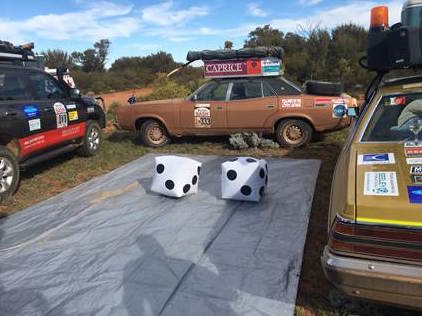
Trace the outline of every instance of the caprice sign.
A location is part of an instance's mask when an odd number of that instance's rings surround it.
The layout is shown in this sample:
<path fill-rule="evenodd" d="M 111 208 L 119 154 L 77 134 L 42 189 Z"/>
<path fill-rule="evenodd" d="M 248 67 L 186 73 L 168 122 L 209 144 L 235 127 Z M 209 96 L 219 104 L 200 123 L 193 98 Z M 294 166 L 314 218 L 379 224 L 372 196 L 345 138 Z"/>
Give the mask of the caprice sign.
<path fill-rule="evenodd" d="M 218 60 L 204 61 L 204 77 L 209 78 L 246 77 L 251 76 L 278 76 L 282 74 L 281 67 L 281 60 L 276 58 L 267 58 L 256 58 L 244 60 L 226 60 L 222 61 Z"/>

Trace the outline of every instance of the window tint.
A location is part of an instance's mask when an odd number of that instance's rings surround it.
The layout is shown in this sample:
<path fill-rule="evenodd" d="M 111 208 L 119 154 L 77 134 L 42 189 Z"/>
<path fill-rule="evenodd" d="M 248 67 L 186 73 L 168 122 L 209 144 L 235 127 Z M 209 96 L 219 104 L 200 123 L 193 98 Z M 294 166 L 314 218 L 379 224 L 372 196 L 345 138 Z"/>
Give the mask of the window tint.
<path fill-rule="evenodd" d="M 31 85 L 35 92 L 35 96 L 37 100 L 61 99 L 67 98 L 67 94 L 65 92 L 52 77 L 42 73 L 31 73 L 29 76 L 29 80 Z"/>
<path fill-rule="evenodd" d="M 393 141 L 401 142 L 402 141 L 413 141 L 417 136 L 420 140 L 422 136 L 422 94 L 407 94 L 409 95 L 391 96 L 386 96 L 382 98 L 375 111 L 369 123 L 362 140 L 374 142 Z"/>
<path fill-rule="evenodd" d="M 30 100 L 32 97 L 27 88 L 25 82 L 24 78 L 18 72 L 0 70 L 0 101 L 26 100 Z"/>
<path fill-rule="evenodd" d="M 238 100 L 256 98 L 260 98 L 263 96 L 262 91 L 262 84 L 261 80 L 249 80 L 247 81 L 235 81 L 232 88 L 230 100 Z"/>
<path fill-rule="evenodd" d="M 225 101 L 226 99 L 227 90 L 228 86 L 228 82 L 222 82 L 220 83 L 215 81 L 210 83 L 206 86 L 200 91 L 198 92 L 197 96 L 197 100 L 200 101 Z"/>

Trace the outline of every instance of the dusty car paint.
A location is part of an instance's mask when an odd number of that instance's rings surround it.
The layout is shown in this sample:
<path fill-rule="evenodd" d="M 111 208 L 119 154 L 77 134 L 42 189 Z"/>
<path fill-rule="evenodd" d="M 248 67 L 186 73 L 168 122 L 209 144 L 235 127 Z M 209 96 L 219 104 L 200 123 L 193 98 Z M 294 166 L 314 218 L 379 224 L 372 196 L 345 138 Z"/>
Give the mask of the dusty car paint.
<path fill-rule="evenodd" d="M 334 118 L 332 112 L 334 102 L 341 100 L 351 106 L 354 100 L 348 96 L 341 97 L 337 96 L 316 96 L 303 94 L 293 95 L 271 96 L 238 100 L 229 100 L 229 90 L 226 99 L 222 101 L 194 101 L 193 98 L 144 102 L 120 107 L 116 112 L 116 122 L 122 129 L 131 130 L 136 130 L 140 128 L 140 124 L 143 120 L 151 118 L 160 121 L 165 127 L 171 136 L 200 135 L 227 135 L 242 131 L 252 131 L 270 134 L 274 133 L 278 122 L 285 118 L 298 118 L 309 122 L 316 132 L 320 132 L 344 128 L 350 124 L 350 120 L 346 118 Z M 195 109 L 205 104 L 209 110 L 210 120 L 209 126 L 200 126 L 196 125 Z"/>
<path fill-rule="evenodd" d="M 332 244 L 332 236 L 335 224 L 339 220 L 346 225 L 351 225 L 352 230 L 359 228 L 368 229 L 372 232 L 371 242 L 378 244 L 380 248 L 393 241 L 388 239 L 388 234 L 381 238 L 377 238 L 377 232 L 387 228 L 398 234 L 419 236 L 422 226 L 422 204 L 410 199 L 409 187 L 422 188 L 422 183 L 416 183 L 411 172 L 418 173 L 419 169 L 409 160 L 409 150 L 406 155 L 405 142 L 368 142 L 361 139 L 382 97 L 388 95 L 396 95 L 418 93 L 422 93 L 422 85 L 418 84 L 395 84 L 382 86 L 357 120 L 352 123 L 349 136 L 339 157 L 333 178 L 330 205 L 328 227 L 330 235 L 329 245 Z M 408 254 L 405 260 L 379 253 L 374 247 L 373 252 L 344 252 L 333 251 L 330 246 L 327 246 L 322 257 L 322 264 L 325 275 L 337 287 L 349 295 L 391 304 L 422 308 L 422 268 L 417 248 L 419 243 L 413 239 L 392 242 L 396 251 L 415 252 L 414 260 Z M 393 174 L 391 183 L 395 188 L 389 188 L 387 193 L 382 191 L 368 194 L 368 184 L 372 175 L 380 173 L 386 175 Z M 371 155 L 382 155 L 382 163 L 373 163 L 369 160 L 365 162 L 363 157 L 371 158 Z M 359 245 L 367 246 L 367 240 L 363 239 Z"/>

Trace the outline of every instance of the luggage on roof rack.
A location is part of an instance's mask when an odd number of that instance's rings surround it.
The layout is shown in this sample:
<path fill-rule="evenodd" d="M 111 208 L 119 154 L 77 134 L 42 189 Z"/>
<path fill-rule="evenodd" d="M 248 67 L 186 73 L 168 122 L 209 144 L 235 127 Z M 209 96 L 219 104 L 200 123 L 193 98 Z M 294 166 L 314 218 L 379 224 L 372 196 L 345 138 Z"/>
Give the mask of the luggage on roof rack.
<path fill-rule="evenodd" d="M 32 52 L 33 47 L 33 43 L 32 43 L 25 45 L 19 46 L 15 46 L 11 43 L 6 41 L 0 41 L 0 61 L 31 61 L 35 60 L 35 57 L 33 51 Z"/>
<path fill-rule="evenodd" d="M 282 47 L 273 47 L 269 48 L 265 47 L 259 47 L 255 48 L 247 48 L 236 50 L 213 50 L 193 51 L 189 51 L 187 55 L 187 61 L 192 62 L 198 60 L 208 61 L 209 60 L 219 60 L 242 59 L 257 58 L 272 57 L 282 59 L 284 53 Z"/>

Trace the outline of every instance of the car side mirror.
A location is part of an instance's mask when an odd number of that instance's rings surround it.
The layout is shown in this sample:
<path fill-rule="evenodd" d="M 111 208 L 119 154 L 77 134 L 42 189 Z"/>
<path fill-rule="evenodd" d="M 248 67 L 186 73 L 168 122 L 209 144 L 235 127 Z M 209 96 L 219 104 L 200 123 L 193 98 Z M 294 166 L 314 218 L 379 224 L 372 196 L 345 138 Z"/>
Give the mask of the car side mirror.
<path fill-rule="evenodd" d="M 81 96 L 80 90 L 75 88 L 71 88 L 70 91 L 70 98 L 73 99 L 79 99 Z"/>

